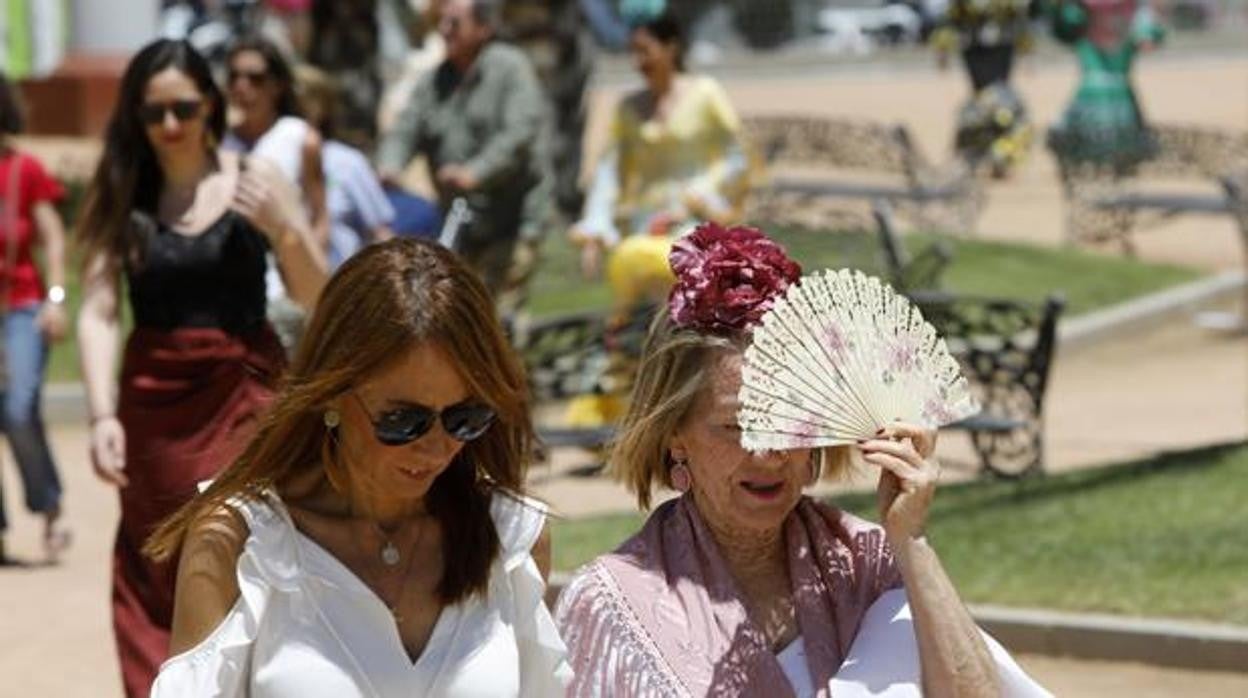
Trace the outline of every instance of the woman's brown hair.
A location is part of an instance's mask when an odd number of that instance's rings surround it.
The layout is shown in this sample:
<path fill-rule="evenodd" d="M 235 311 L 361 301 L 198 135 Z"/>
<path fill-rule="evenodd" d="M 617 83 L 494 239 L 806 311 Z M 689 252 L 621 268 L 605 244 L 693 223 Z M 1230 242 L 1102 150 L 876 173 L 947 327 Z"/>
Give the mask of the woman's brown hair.
<path fill-rule="evenodd" d="M 613 475 L 635 494 L 640 508 L 649 509 L 652 499 L 651 495 L 656 483 L 671 489 L 669 445 L 672 436 L 688 417 L 707 386 L 718 356 L 724 352 L 743 352 L 751 339 L 748 331 L 713 333 L 678 327 L 671 319 L 665 306 L 657 315 L 648 332 L 628 408 L 611 451 L 610 464 Z M 820 459 L 822 477 L 841 477 L 850 466 L 850 450 L 845 447 L 829 447 L 813 456 Z"/>
<path fill-rule="evenodd" d="M 437 594 L 448 605 L 487 589 L 490 566 L 499 555 L 500 543 L 488 507 L 493 493 L 520 494 L 534 439 L 526 380 L 522 368 L 505 337 L 484 285 L 454 254 L 435 244 L 408 239 L 398 239 L 366 248 L 343 264 L 324 289 L 287 377 L 244 452 L 216 478 L 210 487 L 162 524 L 144 546 L 147 554 L 160 561 L 176 554 L 190 528 L 234 498 L 259 499 L 265 491 L 305 485 L 309 477 L 326 477 L 325 461 L 334 457 L 322 415 L 331 401 L 418 344 L 432 342 L 444 349 L 475 396 L 496 410 L 497 420 L 482 437 L 467 443 L 432 486 L 425 500 L 429 511 L 442 524 L 445 567 Z"/>

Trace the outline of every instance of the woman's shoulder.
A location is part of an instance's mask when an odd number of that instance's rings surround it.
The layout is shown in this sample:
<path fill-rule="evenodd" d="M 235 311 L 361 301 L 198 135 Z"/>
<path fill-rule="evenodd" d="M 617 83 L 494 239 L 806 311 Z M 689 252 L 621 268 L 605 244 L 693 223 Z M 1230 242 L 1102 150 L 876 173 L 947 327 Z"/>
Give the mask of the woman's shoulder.
<path fill-rule="evenodd" d="M 281 521 L 280 512 L 269 494 L 234 496 L 202 514 L 188 526 L 185 540 L 182 547 L 184 559 L 187 555 L 204 554 L 218 563 L 233 569 L 250 539 L 254 537 L 267 538 L 270 530 Z"/>
<path fill-rule="evenodd" d="M 509 565 L 516 558 L 529 554 L 538 540 L 545 526 L 549 511 L 547 505 L 540 501 L 522 494 L 496 489 L 491 495 L 490 514 L 499 538 L 504 560 Z"/>

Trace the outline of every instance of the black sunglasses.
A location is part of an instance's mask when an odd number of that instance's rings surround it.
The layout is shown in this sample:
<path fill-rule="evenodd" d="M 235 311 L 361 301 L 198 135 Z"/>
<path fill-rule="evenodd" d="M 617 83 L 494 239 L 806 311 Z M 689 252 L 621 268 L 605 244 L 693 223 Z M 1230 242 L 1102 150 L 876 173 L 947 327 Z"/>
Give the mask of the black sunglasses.
<path fill-rule="evenodd" d="M 260 86 L 267 82 L 271 76 L 268 71 L 250 71 L 231 69 L 227 71 L 227 84 L 231 85 L 239 79 L 243 79 L 253 86 Z"/>
<path fill-rule="evenodd" d="M 453 438 L 462 442 L 471 441 L 483 435 L 495 421 L 496 414 L 492 408 L 480 403 L 466 401 L 449 406 L 439 411 L 420 405 L 407 406 L 386 411 L 374 418 L 360 397 L 352 391 L 353 396 L 373 424 L 376 439 L 384 445 L 397 446 L 413 442 L 425 435 L 439 418 L 445 431 Z"/>
<path fill-rule="evenodd" d="M 175 119 L 180 122 L 185 122 L 199 117 L 202 100 L 187 99 L 164 102 L 143 103 L 138 109 L 139 119 L 146 125 L 158 125 L 164 121 L 168 113 L 172 113 Z"/>

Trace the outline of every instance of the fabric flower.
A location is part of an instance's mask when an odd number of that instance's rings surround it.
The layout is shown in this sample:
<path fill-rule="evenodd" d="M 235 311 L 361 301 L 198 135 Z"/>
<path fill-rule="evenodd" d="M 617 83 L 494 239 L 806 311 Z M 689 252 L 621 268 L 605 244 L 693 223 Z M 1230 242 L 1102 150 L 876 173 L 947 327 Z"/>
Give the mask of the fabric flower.
<path fill-rule="evenodd" d="M 669 294 L 669 315 L 676 325 L 710 333 L 721 333 L 745 330 L 757 323 L 772 305 L 801 275 L 801 267 L 788 257 L 783 247 L 755 228 L 740 226 L 725 228 L 714 223 L 704 223 L 676 242 L 669 256 L 669 263 L 678 280 Z"/>

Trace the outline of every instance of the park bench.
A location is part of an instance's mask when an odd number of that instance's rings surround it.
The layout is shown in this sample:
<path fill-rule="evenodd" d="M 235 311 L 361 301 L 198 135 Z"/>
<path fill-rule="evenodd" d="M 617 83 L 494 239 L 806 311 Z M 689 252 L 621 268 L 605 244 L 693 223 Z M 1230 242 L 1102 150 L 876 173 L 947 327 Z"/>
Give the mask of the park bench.
<path fill-rule="evenodd" d="M 1056 341 L 1056 329 L 1063 303 L 1054 297 L 1041 304 L 999 299 L 976 298 L 941 292 L 918 292 L 911 296 L 928 319 L 935 325 L 961 363 L 983 406 L 983 412 L 946 428 L 967 433 L 983 467 L 998 476 L 1017 477 L 1044 470 L 1044 429 L 1043 404 Z M 611 337 L 639 348 L 647 327 L 640 322 L 623 325 L 608 334 L 604 318 L 588 313 L 536 322 L 527 332 L 532 344 L 518 347 L 529 368 L 535 399 L 542 403 L 597 391 L 609 359 L 606 337 Z M 601 449 L 615 434 L 610 425 L 588 428 L 541 428 L 538 435 L 546 448 L 567 447 Z"/>
<path fill-rule="evenodd" d="M 1236 222 L 1248 256 L 1248 166 L 1248 134 L 1231 134 L 1207 128 L 1163 125 L 1151 129 L 1156 151 L 1140 163 L 1099 163 L 1075 159 L 1059 140 L 1049 146 L 1057 162 L 1066 203 L 1066 238 L 1069 243 L 1117 243 L 1126 254 L 1134 254 L 1133 234 L 1138 229 L 1184 214 L 1229 215 Z"/>
<path fill-rule="evenodd" d="M 1016 477 L 1043 469 L 1043 403 L 1062 304 L 1055 298 L 1041 304 L 958 295 L 936 290 L 940 271 L 949 262 L 949 250 L 938 243 L 911 260 L 898 239 L 887 207 L 877 206 L 875 210 L 888 275 L 894 286 L 911 297 L 939 331 L 963 365 L 985 408 L 982 413 L 947 428 L 967 432 L 983 467 L 999 476 Z M 516 345 L 527 367 L 535 401 L 547 403 L 602 391 L 613 360 L 636 361 L 653 315 L 653 308 L 641 308 L 613 322 L 607 315 L 589 311 L 533 321 L 516 339 Z M 546 448 L 573 447 L 601 450 L 615 434 L 611 425 L 591 428 L 541 428 L 538 435 Z"/>
<path fill-rule="evenodd" d="M 978 297 L 939 291 L 916 291 L 909 296 L 946 342 L 952 354 L 958 359 L 982 406 L 981 413 L 948 426 L 947 430 L 966 431 L 983 468 L 998 476 L 1010 478 L 1042 472 L 1044 468 L 1044 401 L 1056 345 L 1058 321 L 1065 303 L 1055 295 L 1039 303 L 1007 299 Z"/>
<path fill-rule="evenodd" d="M 752 150 L 767 164 L 768 176 L 753 190 L 747 219 L 786 223 L 815 220 L 826 226 L 854 202 L 870 204 L 884 200 L 924 230 L 973 233 L 982 207 L 984 190 L 972 170 L 957 160 L 938 168 L 925 158 L 904 126 L 823 117 L 774 115 L 744 118 L 744 132 Z"/>

